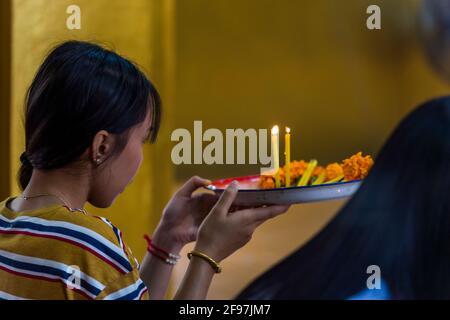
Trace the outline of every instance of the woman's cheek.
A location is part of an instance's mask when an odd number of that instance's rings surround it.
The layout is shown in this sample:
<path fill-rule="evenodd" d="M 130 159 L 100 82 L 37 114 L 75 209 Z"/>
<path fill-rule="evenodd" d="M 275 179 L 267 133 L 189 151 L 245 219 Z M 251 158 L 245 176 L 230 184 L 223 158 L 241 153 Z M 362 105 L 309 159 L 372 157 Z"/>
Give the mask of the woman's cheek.
<path fill-rule="evenodd" d="M 142 144 L 140 144 L 135 146 L 133 154 L 133 159 L 130 161 L 128 165 L 131 163 L 134 165 L 131 166 L 132 171 L 131 173 L 132 177 L 131 180 L 136 175 L 139 169 L 142 164 L 143 160 L 143 149 Z"/>

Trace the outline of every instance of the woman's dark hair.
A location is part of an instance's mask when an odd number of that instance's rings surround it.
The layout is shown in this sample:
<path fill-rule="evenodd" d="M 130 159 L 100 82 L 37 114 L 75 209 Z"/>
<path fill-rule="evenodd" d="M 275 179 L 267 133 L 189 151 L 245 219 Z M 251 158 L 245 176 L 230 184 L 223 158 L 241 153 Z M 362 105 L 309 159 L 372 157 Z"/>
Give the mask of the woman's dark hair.
<path fill-rule="evenodd" d="M 369 174 L 357 192 L 328 224 L 315 236 L 303 246 L 259 277 L 238 295 L 237 299 L 346 299 L 366 288 L 366 282 L 371 274 L 366 272 L 370 265 L 377 265 L 393 299 L 450 299 L 450 97 L 443 97 L 425 103 L 408 115 L 399 125 L 380 151 Z"/>
<path fill-rule="evenodd" d="M 155 142 L 159 128 L 161 115 L 161 106 L 159 94 L 152 84 L 140 70 L 130 61 L 111 51 L 92 43 L 77 41 L 69 41 L 59 45 L 51 51 L 39 69 L 28 91 L 25 106 L 25 151 L 21 157 L 22 164 L 17 177 L 23 190 L 30 180 L 33 168 L 47 170 L 62 167 L 76 160 L 91 144 L 96 133 L 103 129 L 118 137 L 112 155 L 117 156 L 125 147 L 130 129 L 145 120 L 147 113 L 151 112 L 152 125 L 149 141 Z"/>

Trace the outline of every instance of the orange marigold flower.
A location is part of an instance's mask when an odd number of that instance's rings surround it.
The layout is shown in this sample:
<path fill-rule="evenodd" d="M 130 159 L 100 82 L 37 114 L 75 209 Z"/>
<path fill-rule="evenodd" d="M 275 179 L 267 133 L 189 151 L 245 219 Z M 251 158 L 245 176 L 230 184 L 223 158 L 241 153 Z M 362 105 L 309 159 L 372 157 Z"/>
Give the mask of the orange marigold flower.
<path fill-rule="evenodd" d="M 275 179 L 270 175 L 262 175 L 260 176 L 259 185 L 261 189 L 268 189 L 275 188 Z"/>
<path fill-rule="evenodd" d="M 363 156 L 361 151 L 356 154 L 351 156 L 350 158 L 343 160 L 342 167 L 343 169 L 344 179 L 348 181 L 355 180 L 364 179 L 367 175 L 374 162 L 370 155 Z"/>
<path fill-rule="evenodd" d="M 291 181 L 293 181 L 299 178 L 305 171 L 308 165 L 308 163 L 303 160 L 299 161 L 292 161 L 290 165 Z"/>
<path fill-rule="evenodd" d="M 312 174 L 312 176 L 318 176 L 326 169 L 322 166 L 317 166 L 314 170 Z"/>
<path fill-rule="evenodd" d="M 259 180 L 259 184 L 260 188 L 265 189 L 275 188 L 276 187 L 275 180 L 275 175 L 272 175 L 268 174 L 266 175 L 261 175 Z M 281 167 L 278 172 L 280 180 L 280 185 L 281 187 L 285 186 L 285 170 Z"/>
<path fill-rule="evenodd" d="M 326 180 L 331 180 L 336 178 L 341 175 L 343 175 L 343 169 L 341 165 L 337 163 L 333 163 L 328 165 L 327 166 L 325 170 L 326 170 Z"/>

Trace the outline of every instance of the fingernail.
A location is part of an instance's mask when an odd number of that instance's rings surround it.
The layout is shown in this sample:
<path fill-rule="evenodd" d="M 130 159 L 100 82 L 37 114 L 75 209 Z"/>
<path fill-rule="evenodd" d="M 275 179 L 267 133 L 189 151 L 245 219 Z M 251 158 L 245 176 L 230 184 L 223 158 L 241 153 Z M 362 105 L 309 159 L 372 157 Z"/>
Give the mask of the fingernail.
<path fill-rule="evenodd" d="M 238 182 L 235 180 L 233 180 L 230 185 L 231 189 L 232 187 L 233 189 L 238 187 Z"/>

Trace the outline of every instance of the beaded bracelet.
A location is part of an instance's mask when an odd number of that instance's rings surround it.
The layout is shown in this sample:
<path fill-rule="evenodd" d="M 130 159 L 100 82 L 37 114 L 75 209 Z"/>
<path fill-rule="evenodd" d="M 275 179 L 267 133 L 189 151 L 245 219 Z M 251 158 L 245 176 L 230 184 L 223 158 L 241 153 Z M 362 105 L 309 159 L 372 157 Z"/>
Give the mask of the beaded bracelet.
<path fill-rule="evenodd" d="M 147 250 L 150 253 L 154 256 L 160 259 L 164 262 L 171 265 L 175 265 L 179 260 L 181 256 L 177 254 L 171 253 L 157 246 L 153 243 L 151 239 L 148 235 L 144 235 L 144 239 L 146 240 L 148 245 Z"/>

